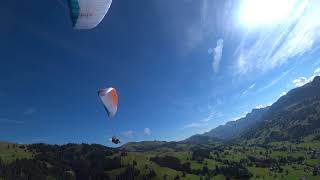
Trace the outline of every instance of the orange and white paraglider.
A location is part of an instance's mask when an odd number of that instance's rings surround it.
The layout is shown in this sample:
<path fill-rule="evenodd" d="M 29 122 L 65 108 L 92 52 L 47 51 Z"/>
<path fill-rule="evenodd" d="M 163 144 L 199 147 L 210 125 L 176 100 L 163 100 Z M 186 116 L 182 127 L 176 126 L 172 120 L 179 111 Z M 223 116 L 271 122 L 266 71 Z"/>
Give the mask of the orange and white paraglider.
<path fill-rule="evenodd" d="M 111 88 L 104 88 L 99 90 L 98 93 L 99 96 L 109 117 L 111 118 L 114 117 L 117 112 L 118 108 L 118 96 L 117 92 L 115 88 L 109 87 Z M 120 140 L 114 136 L 112 138 L 112 143 L 117 144 L 121 143 L 120 142 Z"/>
<path fill-rule="evenodd" d="M 110 118 L 114 117 L 117 112 L 118 108 L 118 95 L 116 89 L 111 87 L 112 88 L 104 88 L 99 90 L 98 93 L 99 96 L 103 104 L 106 111 L 107 111 L 108 115 Z"/>

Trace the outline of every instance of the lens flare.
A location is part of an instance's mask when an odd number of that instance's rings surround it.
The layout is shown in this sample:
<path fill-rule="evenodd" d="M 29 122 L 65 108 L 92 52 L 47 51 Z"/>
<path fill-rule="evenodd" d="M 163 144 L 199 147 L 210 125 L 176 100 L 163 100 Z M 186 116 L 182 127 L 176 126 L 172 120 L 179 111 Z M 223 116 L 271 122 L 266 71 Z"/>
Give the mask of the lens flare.
<path fill-rule="evenodd" d="M 263 25 L 276 24 L 280 23 L 288 18 L 290 18 L 290 14 L 291 14 L 295 6 L 296 2 L 295 0 L 244 0 L 241 6 L 240 13 L 240 22 L 248 26 L 259 26 Z"/>

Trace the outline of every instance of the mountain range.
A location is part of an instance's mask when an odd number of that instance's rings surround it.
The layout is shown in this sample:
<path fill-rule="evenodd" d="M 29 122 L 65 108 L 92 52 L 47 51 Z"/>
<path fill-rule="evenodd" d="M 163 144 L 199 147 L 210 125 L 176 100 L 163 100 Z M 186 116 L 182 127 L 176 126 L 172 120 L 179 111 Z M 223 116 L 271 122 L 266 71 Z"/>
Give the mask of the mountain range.
<path fill-rule="evenodd" d="M 258 143 L 266 143 L 271 142 L 274 140 L 302 140 L 302 139 L 319 133 L 320 125 L 320 76 L 316 76 L 312 81 L 300 87 L 293 89 L 286 94 L 279 98 L 276 102 L 269 106 L 262 108 L 256 108 L 254 109 L 244 117 L 234 121 L 230 121 L 211 130 L 202 134 L 194 135 L 182 141 L 176 143 L 202 144 L 215 143 L 226 141 L 234 141 L 253 140 Z M 159 143 L 145 142 L 140 143 L 127 143 L 120 148 L 131 150 L 143 146 L 146 148 L 146 146 L 153 144 L 149 147 L 159 148 Z M 161 142 L 161 147 L 166 146 L 165 142 Z"/>

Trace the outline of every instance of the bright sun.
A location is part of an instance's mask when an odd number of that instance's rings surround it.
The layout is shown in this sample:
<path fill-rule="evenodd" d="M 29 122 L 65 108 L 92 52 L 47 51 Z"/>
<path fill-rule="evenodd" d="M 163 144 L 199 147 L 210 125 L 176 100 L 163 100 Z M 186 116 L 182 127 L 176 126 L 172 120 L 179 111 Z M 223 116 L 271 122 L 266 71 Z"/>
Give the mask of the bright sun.
<path fill-rule="evenodd" d="M 264 25 L 277 24 L 281 22 L 290 16 L 290 14 L 294 7 L 295 1 L 296 0 L 243 0 L 240 11 L 240 22 L 248 26 L 259 26 Z"/>

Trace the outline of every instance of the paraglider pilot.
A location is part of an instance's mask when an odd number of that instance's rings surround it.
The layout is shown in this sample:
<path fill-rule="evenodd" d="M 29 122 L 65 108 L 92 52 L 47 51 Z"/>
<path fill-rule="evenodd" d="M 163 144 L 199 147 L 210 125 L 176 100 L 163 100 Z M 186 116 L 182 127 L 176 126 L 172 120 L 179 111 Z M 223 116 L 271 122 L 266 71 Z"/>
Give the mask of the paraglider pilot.
<path fill-rule="evenodd" d="M 114 136 L 112 138 L 112 142 L 115 144 L 119 144 L 120 142 L 120 140 Z"/>

